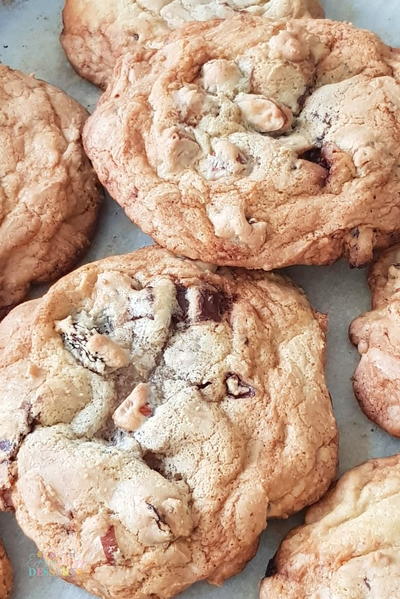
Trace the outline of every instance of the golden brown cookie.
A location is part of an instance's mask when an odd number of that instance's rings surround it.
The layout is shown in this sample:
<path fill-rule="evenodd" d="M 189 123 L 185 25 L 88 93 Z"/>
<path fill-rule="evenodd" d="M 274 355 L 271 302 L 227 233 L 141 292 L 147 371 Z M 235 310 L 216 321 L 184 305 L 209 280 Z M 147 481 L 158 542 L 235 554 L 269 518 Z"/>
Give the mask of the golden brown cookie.
<path fill-rule="evenodd" d="M 4 548 L 0 542 L 0 599 L 8 599 L 11 591 L 13 579 L 11 565 Z"/>
<path fill-rule="evenodd" d="M 400 233 L 400 183 L 398 166 L 400 153 L 400 94 L 398 57 L 373 34 L 344 23 L 321 20 L 274 21 L 243 15 L 221 22 L 196 23 L 172 35 L 170 42 L 157 52 L 139 53 L 121 60 L 110 85 L 84 129 L 84 143 L 101 180 L 129 217 L 160 244 L 180 255 L 226 265 L 269 269 L 296 264 L 327 264 L 344 255 L 353 266 L 370 261 L 374 247 L 387 247 Z"/>
<path fill-rule="evenodd" d="M 269 563 L 265 579 L 261 586 L 260 599 L 364 599 L 394 599 L 400 596 L 400 552 L 398 544 L 400 529 L 400 455 L 388 458 L 372 460 L 346 473 L 339 481 L 336 487 L 306 513 L 306 525 L 293 530 L 283 542 L 277 554 Z"/>
<path fill-rule="evenodd" d="M 319 0 L 209 0 L 203 1 L 191 0 L 66 0 L 63 15 L 63 31 L 61 37 L 61 42 L 70 61 L 78 73 L 104 89 L 111 77 L 113 69 L 118 58 L 127 52 L 134 51 L 141 47 L 156 48 L 161 47 L 163 38 L 172 31 L 190 21 L 206 21 L 210 19 L 231 17 L 237 12 L 246 12 L 266 17 L 276 18 L 323 17 L 324 13 Z"/>
<path fill-rule="evenodd" d="M 394 246 L 381 255 L 372 267 L 369 276 L 369 284 L 372 296 L 372 310 L 354 320 L 350 328 L 350 337 L 353 344 L 357 346 L 361 359 L 353 378 L 354 390 L 362 408 L 368 417 L 392 435 L 400 436 L 400 246 Z"/>
<path fill-rule="evenodd" d="M 199 579 L 218 584 L 239 571 L 253 555 L 268 517 L 284 517 L 319 499 L 335 476 L 337 453 L 337 431 L 324 378 L 325 318 L 312 310 L 304 294 L 288 280 L 272 273 L 221 270 L 181 259 L 155 246 L 128 255 L 109 258 L 83 267 L 57 282 L 42 299 L 18 307 L 0 324 L 0 495 L 3 509 L 13 509 L 24 532 L 34 540 L 55 571 L 94 594 L 111 599 L 168 599 Z"/>
<path fill-rule="evenodd" d="M 26 295 L 31 284 L 45 282 L 54 279 L 72 266 L 89 243 L 93 230 L 101 196 L 96 176 L 83 150 L 81 138 L 81 131 L 88 114 L 85 109 L 58 88 L 0 64 L 0 318 Z"/>

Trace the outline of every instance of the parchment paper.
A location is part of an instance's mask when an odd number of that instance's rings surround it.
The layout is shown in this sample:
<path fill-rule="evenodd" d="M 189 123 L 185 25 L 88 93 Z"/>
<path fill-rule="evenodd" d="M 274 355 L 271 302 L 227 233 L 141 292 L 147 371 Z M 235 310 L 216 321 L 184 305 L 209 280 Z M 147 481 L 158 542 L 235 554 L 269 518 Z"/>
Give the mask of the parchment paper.
<path fill-rule="evenodd" d="M 400 451 L 400 442 L 379 431 L 362 414 L 352 392 L 351 377 L 358 360 L 357 353 L 348 341 L 347 330 L 351 320 L 369 307 L 369 295 L 366 284 L 366 271 L 352 270 L 341 261 L 331 267 L 297 267 L 286 270 L 307 292 L 312 303 L 319 310 L 329 314 L 327 378 L 340 430 L 340 473 L 371 457 L 390 455 Z M 63 0 L 15 0 L 4 4 L 0 1 L 0 61 L 13 67 L 35 74 L 65 90 L 92 111 L 99 94 L 98 90 L 75 74 L 65 57 L 58 40 Z M 23 536 L 11 514 L 0 514 L 0 535 L 13 562 L 15 571 L 14 599 L 83 599 L 91 596 L 49 574 L 33 543 Z M 266 564 L 287 531 L 303 519 L 299 515 L 287 521 L 272 521 L 263 535 L 257 555 L 242 573 L 228 581 L 222 588 L 212 587 L 205 583 L 195 585 L 181 595 L 182 599 L 256 599 L 258 595 L 258 584 L 265 571 Z M 325 0 L 323 3 L 330 18 L 350 21 L 358 26 L 372 29 L 391 45 L 400 46 L 399 0 Z M 150 239 L 136 228 L 124 215 L 121 209 L 111 199 L 107 199 L 94 242 L 85 258 L 87 262 L 113 254 L 121 254 L 150 243 Z M 32 295 L 39 295 L 44 289 L 36 289 Z"/>

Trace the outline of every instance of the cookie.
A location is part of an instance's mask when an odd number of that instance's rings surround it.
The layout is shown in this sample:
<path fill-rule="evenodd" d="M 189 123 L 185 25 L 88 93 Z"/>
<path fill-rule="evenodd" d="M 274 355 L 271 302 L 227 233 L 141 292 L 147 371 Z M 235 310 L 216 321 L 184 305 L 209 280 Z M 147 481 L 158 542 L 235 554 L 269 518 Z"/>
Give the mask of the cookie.
<path fill-rule="evenodd" d="M 400 153 L 400 89 L 396 55 L 373 34 L 344 23 L 310 19 L 280 23 L 244 15 L 222 22 L 197 23 L 177 33 L 161 51 L 122 58 L 107 91 L 84 129 L 84 143 L 100 178 L 131 219 L 159 243 L 178 254 L 222 265 L 269 269 L 296 264 L 327 264 L 344 255 L 353 266 L 370 261 L 374 247 L 388 246 L 399 235 L 400 209 L 399 157 Z"/>
<path fill-rule="evenodd" d="M 268 517 L 285 517 L 320 498 L 335 474 L 337 451 L 336 426 L 324 379 L 325 317 L 314 313 L 303 293 L 286 279 L 274 274 L 219 271 L 209 265 L 182 260 L 155 246 L 124 256 L 112 257 L 83 267 L 56 283 L 42 299 L 17 307 L 0 325 L 0 445 L 3 449 L 0 487 L 3 509 L 15 509 L 18 522 L 61 576 L 98 596 L 119 599 L 167 599 L 201 578 L 217 584 L 240 570 L 255 551 Z"/>
<path fill-rule="evenodd" d="M 11 565 L 4 548 L 0 542 L 0 599 L 7 599 L 9 596 L 11 591 L 13 578 L 12 573 Z"/>
<path fill-rule="evenodd" d="M 317 504 L 307 511 L 306 524 L 292 531 L 283 542 L 277 554 L 269 563 L 265 579 L 261 586 L 260 599 L 298 599 L 302 598 L 317 599 L 327 598 L 342 599 L 393 599 L 400 596 L 400 554 L 398 546 L 398 536 L 400 528 L 400 456 L 372 460 L 346 473 L 339 481 L 336 487 Z"/>
<path fill-rule="evenodd" d="M 31 284 L 46 282 L 57 277 L 73 265 L 81 253 L 88 245 L 93 229 L 100 201 L 100 193 L 97 178 L 83 150 L 81 138 L 81 131 L 88 114 L 79 104 L 60 90 L 44 82 L 0 64 L 0 317 L 25 297 Z"/>
<path fill-rule="evenodd" d="M 120 0 L 66 0 L 63 15 L 63 31 L 61 35 L 61 42 L 72 65 L 79 74 L 103 88 L 107 86 L 117 59 L 127 52 L 134 51 L 141 47 L 158 48 L 162 45 L 162 39 L 172 31 L 190 21 L 206 21 L 210 19 L 231 17 L 237 12 L 246 12 L 271 18 L 304 17 L 323 17 L 324 13 L 319 0 L 240 0 L 229 0 L 225 3 L 218 0 L 207 0 L 200 2 L 196 0 L 146 0 L 145 2 Z"/>
<path fill-rule="evenodd" d="M 369 418 L 391 434 L 400 437 L 400 391 L 399 387 L 400 373 L 400 246 L 393 246 L 379 257 L 372 267 L 369 276 L 369 284 L 372 296 L 372 310 L 354 320 L 350 328 L 350 340 L 356 345 L 361 356 L 360 361 L 353 378 L 353 387 L 361 407 Z"/>

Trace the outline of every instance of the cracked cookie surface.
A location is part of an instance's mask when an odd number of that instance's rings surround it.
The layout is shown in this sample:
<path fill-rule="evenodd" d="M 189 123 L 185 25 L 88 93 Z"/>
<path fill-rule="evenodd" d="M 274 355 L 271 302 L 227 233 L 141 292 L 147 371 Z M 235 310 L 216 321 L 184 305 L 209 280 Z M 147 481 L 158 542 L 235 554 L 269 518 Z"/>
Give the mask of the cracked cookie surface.
<path fill-rule="evenodd" d="M 113 257 L 83 267 L 57 282 L 43 298 L 18 306 L 0 325 L 0 495 L 3 509 L 15 509 L 18 522 L 47 558 L 51 554 L 73 573 L 69 580 L 102 597 L 143 599 L 171 597 L 199 579 L 218 584 L 241 569 L 255 551 L 268 517 L 285 517 L 320 498 L 335 475 L 337 454 L 337 431 L 324 379 L 325 317 L 314 313 L 303 293 L 288 280 L 271 273 L 222 270 L 181 259 L 158 247 L 149 247 L 126 256 Z"/>
<path fill-rule="evenodd" d="M 374 247 L 387 247 L 399 234 L 400 211 L 399 190 L 400 116 L 399 53 L 388 48 L 373 34 L 345 23 L 308 19 L 276 22 L 243 15 L 228 20 L 193 24 L 171 35 L 169 43 L 157 52 L 127 56 L 120 61 L 110 85 L 84 129 L 84 143 L 102 182 L 134 222 L 163 246 L 180 255 L 224 265 L 269 269 L 296 264 L 326 264 L 344 255 L 353 266 L 370 262 Z"/>
<path fill-rule="evenodd" d="M 11 591 L 13 578 L 12 574 L 12 570 L 10 562 L 4 548 L 0 541 L 0 599 L 8 599 Z"/>
<path fill-rule="evenodd" d="M 140 47 L 157 48 L 162 45 L 162 39 L 172 31 L 191 21 L 205 21 L 216 18 L 228 18 L 239 12 L 247 12 L 265 17 L 278 18 L 323 17 L 323 10 L 318 0 L 209 0 L 203 1 L 189 0 L 66 0 L 63 16 L 64 27 L 61 37 L 61 42 L 70 61 L 78 73 L 104 89 L 111 78 L 113 69 L 118 58 L 128 52 L 134 51 Z"/>
<path fill-rule="evenodd" d="M 33 77 L 0 64 L 0 317 L 24 298 L 32 283 L 50 281 L 66 271 L 77 259 L 79 255 L 88 245 L 94 225 L 100 200 L 100 191 L 96 176 L 82 148 L 81 131 L 88 114 L 79 104 L 60 90 Z"/>
<path fill-rule="evenodd" d="M 360 361 L 353 378 L 353 387 L 361 407 L 368 417 L 391 434 L 400 437 L 400 393 L 399 389 L 400 375 L 400 246 L 396 245 L 384 252 L 372 266 L 369 275 L 369 284 L 372 296 L 372 310 L 354 320 L 350 327 L 350 340 L 356 345 L 361 356 Z"/>
<path fill-rule="evenodd" d="M 400 455 L 388 458 L 372 460 L 347 472 L 330 492 L 318 503 L 309 509 L 306 515 L 306 524 L 292 531 L 283 542 L 275 557 L 269 562 L 266 577 L 261 586 L 260 599 L 393 599 L 400 596 L 400 553 L 398 545 L 398 537 L 400 529 Z"/>

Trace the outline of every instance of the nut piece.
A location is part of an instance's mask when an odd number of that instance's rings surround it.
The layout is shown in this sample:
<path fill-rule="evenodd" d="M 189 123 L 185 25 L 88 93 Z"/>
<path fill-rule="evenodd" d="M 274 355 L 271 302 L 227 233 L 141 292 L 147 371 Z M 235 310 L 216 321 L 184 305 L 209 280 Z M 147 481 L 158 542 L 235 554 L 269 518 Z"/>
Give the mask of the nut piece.
<path fill-rule="evenodd" d="M 248 221 L 246 217 L 242 206 L 232 201 L 232 203 L 224 206 L 209 206 L 207 212 L 209 218 L 213 225 L 216 236 L 229 240 L 234 243 L 246 244 L 249 247 L 255 250 L 259 249 L 265 242 L 267 231 L 267 224 L 264 222 Z"/>
<path fill-rule="evenodd" d="M 105 363 L 109 368 L 122 368 L 129 365 L 129 352 L 118 344 L 105 335 L 98 333 L 96 333 L 88 339 L 87 346 L 88 351 L 98 355 Z"/>
<path fill-rule="evenodd" d="M 237 89 L 241 79 L 243 78 L 243 74 L 234 62 L 224 59 L 215 59 L 204 64 L 202 70 L 202 79 L 204 88 L 209 92 L 214 94 L 223 93 L 230 96 Z"/>
<path fill-rule="evenodd" d="M 249 384 L 243 381 L 237 374 L 233 373 L 228 373 L 225 380 L 226 387 L 228 395 L 237 398 L 244 398 L 253 397 L 255 394 L 255 389 Z"/>
<path fill-rule="evenodd" d="M 132 432 L 138 429 L 152 414 L 152 409 L 149 404 L 150 394 L 150 386 L 146 383 L 139 383 L 131 393 L 122 403 L 113 414 L 113 421 L 116 426 L 128 432 Z"/>
<path fill-rule="evenodd" d="M 165 130 L 160 140 L 160 147 L 162 150 L 163 159 L 159 169 L 159 176 L 166 176 L 177 173 L 192 165 L 200 153 L 200 147 L 197 142 L 190 138 L 187 133 L 172 127 Z"/>
<path fill-rule="evenodd" d="M 203 114 L 212 112 L 215 107 L 215 99 L 207 95 L 196 86 L 185 86 L 175 91 L 173 95 L 176 107 L 179 113 L 180 117 L 183 121 L 193 120 L 198 121 Z"/>
<path fill-rule="evenodd" d="M 262 133 L 273 132 L 283 132 L 288 130 L 291 126 L 293 118 L 290 109 L 262 96 L 251 94 L 239 94 L 235 100 L 239 107 L 245 120 L 258 131 Z"/>
<path fill-rule="evenodd" d="M 310 52 L 309 45 L 306 40 L 302 40 L 293 33 L 284 30 L 270 39 L 269 43 L 270 53 L 270 57 L 274 59 L 281 58 L 293 62 L 300 62 L 304 60 L 308 57 Z"/>
<path fill-rule="evenodd" d="M 215 180 L 225 176 L 238 175 L 246 169 L 246 165 L 247 159 L 241 152 L 238 147 L 226 139 L 215 139 L 212 143 L 214 155 L 208 155 L 201 166 L 201 170 L 206 179 L 211 180 Z"/>

